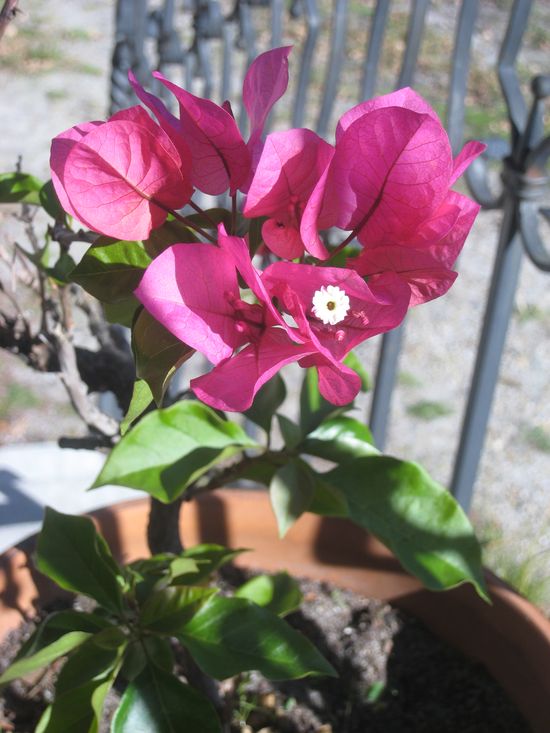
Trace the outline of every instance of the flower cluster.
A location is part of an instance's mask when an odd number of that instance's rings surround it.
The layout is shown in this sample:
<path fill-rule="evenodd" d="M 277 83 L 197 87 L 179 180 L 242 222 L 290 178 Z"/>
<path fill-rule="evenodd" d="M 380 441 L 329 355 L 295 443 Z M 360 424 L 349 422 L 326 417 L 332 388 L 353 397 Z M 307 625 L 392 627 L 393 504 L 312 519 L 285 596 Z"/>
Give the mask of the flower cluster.
<path fill-rule="evenodd" d="M 202 401 L 220 410 L 247 410 L 259 388 L 284 365 L 293 362 L 318 369 L 320 394 L 337 406 L 351 402 L 360 388 L 360 377 L 342 361 L 363 340 L 392 329 L 402 321 L 408 308 L 444 294 L 456 278 L 453 266 L 479 209 L 473 201 L 450 189 L 469 163 L 484 150 L 480 143 L 470 142 L 454 160 L 448 138 L 433 109 L 410 88 L 356 105 L 339 120 L 333 146 L 308 129 L 294 129 L 262 135 L 269 112 L 288 87 L 288 46 L 264 53 L 253 62 L 244 81 L 243 102 L 250 121 L 250 137 L 244 141 L 227 102 L 220 106 L 186 92 L 156 72 L 155 77 L 173 93 L 179 105 L 179 117 L 174 116 L 157 97 L 145 91 L 132 75 L 130 79 L 136 94 L 152 116 L 141 105 L 119 112 L 105 122 L 91 122 L 71 128 L 53 140 L 51 161 L 53 184 L 66 211 L 97 232 L 122 240 L 144 240 L 187 203 L 197 208 L 192 198 L 195 189 L 214 196 L 228 191 L 235 205 L 242 199 L 244 219 L 262 218 L 261 235 L 269 264 L 261 271 L 253 264 L 249 237 L 236 236 L 234 214 L 230 226 L 219 224 L 216 242 L 191 241 L 174 244 L 163 250 L 148 267 L 135 294 L 148 311 L 175 336 L 208 358 L 214 369 L 192 381 L 191 388 Z M 333 227 L 342 231 L 340 244 L 329 248 L 320 234 Z M 346 247 L 355 238 L 362 245 L 358 254 Z"/>

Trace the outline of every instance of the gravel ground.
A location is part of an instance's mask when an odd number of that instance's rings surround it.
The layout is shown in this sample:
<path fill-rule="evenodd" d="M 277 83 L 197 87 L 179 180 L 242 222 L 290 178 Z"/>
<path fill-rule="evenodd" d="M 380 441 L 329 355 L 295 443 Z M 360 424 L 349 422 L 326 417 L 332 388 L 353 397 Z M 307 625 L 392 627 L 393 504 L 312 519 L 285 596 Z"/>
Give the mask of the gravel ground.
<path fill-rule="evenodd" d="M 503 361 L 475 495 L 473 514 L 478 524 L 491 540 L 489 560 L 499 570 L 509 574 L 511 566 L 535 556 L 536 573 L 550 576 L 544 551 L 550 548 L 550 407 L 548 399 L 550 388 L 550 290 L 547 277 L 525 261 Z M 18 154 L 23 156 L 23 168 L 37 175 L 46 176 L 50 137 L 80 121 L 105 118 L 115 3 L 104 0 L 80 0 L 76 2 L 21 0 L 22 13 L 0 46 L 0 170 L 11 170 Z M 448 296 L 410 313 L 399 385 L 395 393 L 388 450 L 394 454 L 423 462 L 441 483 L 449 482 L 451 470 L 496 246 L 500 213 L 481 213 L 460 260 L 460 276 Z M 3 378 L 0 390 L 0 443 L 53 438 L 51 416 L 62 417 L 64 433 L 78 432 L 80 426 L 64 411 L 65 395 L 52 376 L 37 382 L 12 359 L 0 354 Z M 495 52 L 491 44 L 502 29 L 502 9 L 508 9 L 511 3 L 482 3 L 482 31 L 473 43 L 482 65 L 494 62 Z M 547 60 L 550 23 L 544 3 L 536 3 L 530 38 L 537 43 L 538 52 L 528 51 L 521 56 L 522 72 L 539 72 L 542 58 Z M 441 31 L 449 26 L 442 9 L 448 4 L 437 2 L 432 24 Z M 0 213 L 0 241 L 10 237 L 9 215 Z M 363 352 L 373 372 L 377 345 L 369 343 Z"/>

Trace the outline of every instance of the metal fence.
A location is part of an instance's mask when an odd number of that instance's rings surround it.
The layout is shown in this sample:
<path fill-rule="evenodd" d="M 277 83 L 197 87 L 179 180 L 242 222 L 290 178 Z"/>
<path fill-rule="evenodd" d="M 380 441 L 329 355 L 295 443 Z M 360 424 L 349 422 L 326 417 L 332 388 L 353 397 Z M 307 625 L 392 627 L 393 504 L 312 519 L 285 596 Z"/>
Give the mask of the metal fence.
<path fill-rule="evenodd" d="M 446 3 L 417 0 L 410 2 L 330 0 L 237 0 L 231 4 L 216 0 L 201 0 L 150 2 L 146 0 L 118 0 L 111 91 L 112 112 L 136 102 L 126 77 L 131 68 L 143 85 L 150 86 L 150 70 L 158 69 L 193 92 L 220 101 L 238 99 L 245 70 L 256 55 L 267 48 L 292 43 L 294 64 L 300 71 L 277 118 L 269 121 L 276 126 L 283 118 L 294 127 L 308 125 L 325 138 L 333 123 L 349 104 L 427 79 L 428 98 L 443 115 L 454 153 L 459 150 L 464 140 L 465 103 L 468 87 L 472 45 L 481 4 L 480 0 Z M 503 209 L 497 253 L 450 488 L 465 509 L 470 506 L 522 262 L 526 254 L 539 269 L 550 272 L 550 255 L 538 230 L 543 217 L 550 221 L 550 210 L 546 204 L 549 188 L 546 167 L 550 153 L 550 136 L 544 137 L 544 101 L 550 94 L 550 75 L 532 78 L 529 100 L 524 95 L 517 68 L 517 59 L 534 1 L 516 0 L 506 14 L 507 27 L 498 57 L 497 70 L 505 108 L 504 135 L 483 140 L 488 144 L 487 153 L 470 168 L 467 178 L 472 194 L 483 207 Z M 384 446 L 405 325 L 382 337 L 369 422 L 379 448 Z M 440 44 L 437 67 L 427 73 L 419 55 L 425 43 Z M 443 27 L 432 27 L 427 21 L 429 10 L 453 7 Z M 153 89 L 162 97 L 165 89 Z M 498 193 L 493 192 L 496 178 Z M 444 107 L 437 102 L 446 99 Z"/>

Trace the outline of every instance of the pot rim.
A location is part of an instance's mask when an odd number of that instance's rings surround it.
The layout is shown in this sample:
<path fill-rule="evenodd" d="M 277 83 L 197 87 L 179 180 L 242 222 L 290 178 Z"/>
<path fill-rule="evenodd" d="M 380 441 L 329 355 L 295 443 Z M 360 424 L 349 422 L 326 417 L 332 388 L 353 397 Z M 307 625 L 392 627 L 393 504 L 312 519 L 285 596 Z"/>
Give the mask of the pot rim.
<path fill-rule="evenodd" d="M 429 591 L 403 569 L 392 553 L 377 540 L 347 520 L 320 517 L 312 514 L 304 514 L 281 541 L 278 535 L 267 492 L 242 489 L 224 489 L 185 505 L 181 515 L 181 531 L 186 543 L 215 542 L 232 547 L 253 547 L 234 561 L 242 567 L 267 571 L 287 570 L 290 574 L 328 582 L 364 595 L 392 602 L 420 619 L 437 635 L 467 655 L 483 663 L 516 703 L 536 733 L 547 733 L 550 719 L 550 622 L 541 611 L 490 572 L 486 573 L 492 605 L 481 600 L 469 584 L 444 592 Z M 60 595 L 60 590 L 33 569 L 29 560 L 36 539 L 36 534 L 0 556 L 0 640 L 31 615 L 38 597 L 43 602 Z M 147 555 L 146 530 L 149 500 L 145 498 L 122 502 L 90 513 L 118 561 L 127 562 Z"/>

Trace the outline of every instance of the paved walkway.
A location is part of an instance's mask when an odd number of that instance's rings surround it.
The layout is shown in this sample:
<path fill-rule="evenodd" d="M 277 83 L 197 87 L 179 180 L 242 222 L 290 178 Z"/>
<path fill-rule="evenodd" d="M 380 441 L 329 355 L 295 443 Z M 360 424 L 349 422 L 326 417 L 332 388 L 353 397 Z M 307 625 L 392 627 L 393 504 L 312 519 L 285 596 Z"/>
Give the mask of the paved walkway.
<path fill-rule="evenodd" d="M 53 443 L 14 445 L 0 449 L 0 552 L 36 532 L 40 526 L 45 504 L 65 513 L 80 513 L 119 501 L 139 498 L 143 493 L 118 487 L 106 487 L 86 492 L 87 488 L 92 484 L 103 464 L 104 457 L 98 453 L 83 450 L 61 449 Z"/>

